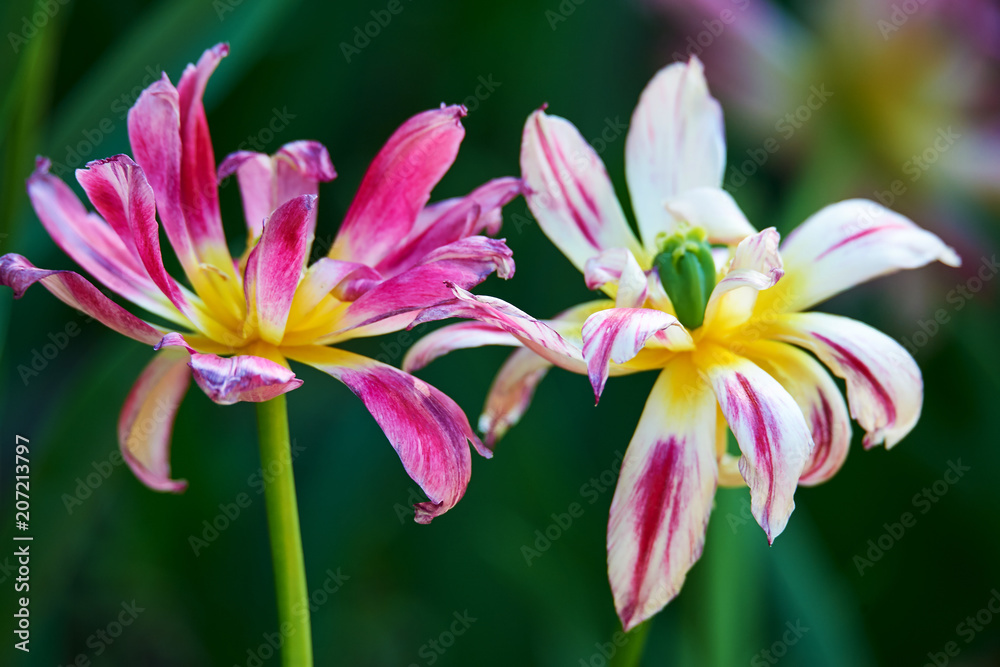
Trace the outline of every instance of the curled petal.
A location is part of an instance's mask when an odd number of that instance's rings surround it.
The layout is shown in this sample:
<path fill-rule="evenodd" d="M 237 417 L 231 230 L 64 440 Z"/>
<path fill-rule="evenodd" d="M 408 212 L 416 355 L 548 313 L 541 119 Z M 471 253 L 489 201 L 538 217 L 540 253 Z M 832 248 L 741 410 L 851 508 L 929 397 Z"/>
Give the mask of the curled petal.
<path fill-rule="evenodd" d="M 28 287 L 40 281 L 52 294 L 71 307 L 81 311 L 117 332 L 141 342 L 155 344 L 163 336 L 163 332 L 133 315 L 107 297 L 80 275 L 69 271 L 47 270 L 37 268 L 22 256 L 12 253 L 0 257 L 0 285 L 8 286 L 13 290 L 15 298 L 20 298 Z"/>
<path fill-rule="evenodd" d="M 740 471 L 750 488 L 752 514 L 764 530 L 770 543 L 783 531 L 794 508 L 794 490 L 813 457 L 814 447 L 810 431 L 798 406 L 788 392 L 773 378 L 752 362 L 721 349 L 708 349 L 696 361 L 711 382 L 723 413 L 739 444 L 742 454 L 739 464 Z"/>
<path fill-rule="evenodd" d="M 608 377 L 610 361 L 622 364 L 634 358 L 650 339 L 656 337 L 663 346 L 672 349 L 693 349 L 694 345 L 690 335 L 676 317 L 659 310 L 638 308 L 613 308 L 592 314 L 583 325 L 583 353 L 587 363 L 589 377 L 598 402 Z"/>
<path fill-rule="evenodd" d="M 616 306 L 622 308 L 638 308 L 643 306 L 649 293 L 649 278 L 639 265 L 633 254 L 625 248 L 615 248 L 603 252 L 599 255 L 587 260 L 584 270 L 585 281 L 589 289 L 603 288 L 616 298 Z"/>
<path fill-rule="evenodd" d="M 118 438 L 123 457 L 139 480 L 153 490 L 178 493 L 186 489 L 187 481 L 171 479 L 169 455 L 174 419 L 179 405 L 189 386 L 191 373 L 187 365 L 187 358 L 182 352 L 164 351 L 157 354 L 136 381 L 124 403 L 118 424 Z"/>
<path fill-rule="evenodd" d="M 922 376 L 916 363 L 906 350 L 893 339 L 865 324 L 849 318 L 821 313 L 795 313 L 778 317 L 768 331 L 768 335 L 803 347 L 814 353 L 836 375 L 846 381 L 851 416 L 865 429 L 864 446 L 870 448 L 882 443 L 890 449 L 910 431 L 919 419 L 923 396 Z"/>
<path fill-rule="evenodd" d="M 841 468 L 847 456 L 851 439 L 851 427 L 847 407 L 838 387 L 823 366 L 809 355 L 789 345 L 772 341 L 759 341 L 746 350 L 746 356 L 779 382 L 791 395 L 801 410 L 810 429 L 815 446 L 815 450 L 799 481 L 800 485 L 811 486 L 828 480 Z"/>
<path fill-rule="evenodd" d="M 415 505 L 415 521 L 425 524 L 453 507 L 463 496 L 471 474 L 471 456 L 467 442 L 472 442 L 483 456 L 491 456 L 472 431 L 463 412 L 449 397 L 416 377 L 377 361 L 337 349 L 312 346 L 286 349 L 289 358 L 308 364 L 338 379 L 359 397 L 382 429 L 399 456 L 408 475 L 421 486 L 430 500 Z"/>
<path fill-rule="evenodd" d="M 685 359 L 679 359 L 670 363 L 661 373 L 647 401 L 638 426 L 625 454 L 611 507 L 607 538 L 609 577 L 617 611 L 625 630 L 630 630 L 662 609 L 679 591 L 689 570 L 701 555 L 708 521 L 717 484 L 715 400 L 710 389 Z"/>
<path fill-rule="evenodd" d="M 446 200 L 424 208 L 419 214 L 410 235 L 399 243 L 397 249 L 383 259 L 376 267 L 380 273 L 390 277 L 425 261 L 425 257 L 438 248 L 480 233 L 494 234 L 498 232 L 501 224 L 501 208 L 524 190 L 520 178 L 496 178 L 481 186 L 466 196 Z"/>
<path fill-rule="evenodd" d="M 252 355 L 241 355 L 223 358 L 214 354 L 202 354 L 191 348 L 179 333 L 170 333 L 163 337 L 155 349 L 171 346 L 185 347 L 191 355 L 189 365 L 196 383 L 212 401 L 227 406 L 238 402 L 263 402 L 298 388 L 302 383 L 289 368 L 272 360 Z"/>
<path fill-rule="evenodd" d="M 957 254 L 934 234 L 920 228 L 907 218 L 871 201 L 856 199 L 840 202 L 826 207 L 809 218 L 785 239 L 781 249 L 786 274 L 780 286 L 768 297 L 766 305 L 777 305 L 781 311 L 792 312 L 806 309 L 826 299 L 863 282 L 904 269 L 918 268 L 934 261 L 940 261 L 950 266 L 959 266 L 961 261 Z"/>
<path fill-rule="evenodd" d="M 472 321 L 474 322 L 464 322 L 443 327 L 424 336 L 407 351 L 402 364 L 403 370 L 409 372 L 419 370 L 434 360 L 454 350 L 472 348 L 490 345 L 519 346 L 520 342 L 511 334 L 493 325 Z"/>
<path fill-rule="evenodd" d="M 705 229 L 710 242 L 730 245 L 738 242 L 756 232 L 731 195 L 720 187 L 702 187 L 686 190 L 666 201 L 664 206 L 675 220 Z"/>
<path fill-rule="evenodd" d="M 464 135 L 460 120 L 467 112 L 463 106 L 452 106 L 426 111 L 407 120 L 390 138 L 372 162 L 346 215 L 330 254 L 332 258 L 358 262 L 375 267 L 410 233 L 433 188 L 453 163 Z"/>
<path fill-rule="evenodd" d="M 618 247 L 628 249 L 645 260 L 645 254 L 628 225 L 601 159 L 570 122 L 557 116 L 550 116 L 538 109 L 528 118 L 524 129 L 521 151 L 521 167 L 527 190 L 526 197 L 530 208 L 546 235 L 579 270 L 584 270 L 587 260 L 605 250 Z"/>
<path fill-rule="evenodd" d="M 735 250 L 731 264 L 725 276 L 714 288 L 706 308 L 705 322 L 715 329 L 727 329 L 741 325 L 751 317 L 759 292 L 774 287 L 784 274 L 782 258 L 778 250 L 780 236 L 774 228 L 768 228 L 742 240 Z"/>
<path fill-rule="evenodd" d="M 721 106 L 708 92 L 701 62 L 695 56 L 687 63 L 676 63 L 663 68 L 646 86 L 634 111 L 626 141 L 626 176 L 640 230 L 646 247 L 653 248 L 657 234 L 672 231 L 675 223 L 665 204 L 668 200 L 696 188 L 721 188 L 725 163 L 725 143 Z"/>

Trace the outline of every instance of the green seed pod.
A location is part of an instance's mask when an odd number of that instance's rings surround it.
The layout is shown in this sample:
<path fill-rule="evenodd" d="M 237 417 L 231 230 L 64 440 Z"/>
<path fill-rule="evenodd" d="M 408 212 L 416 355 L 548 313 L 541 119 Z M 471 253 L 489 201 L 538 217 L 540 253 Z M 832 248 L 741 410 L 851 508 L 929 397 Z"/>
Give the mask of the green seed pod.
<path fill-rule="evenodd" d="M 678 231 L 664 239 L 661 250 L 654 259 L 661 282 L 674 307 L 678 320 L 690 331 L 702 325 L 708 300 L 715 285 L 716 273 L 710 245 L 707 241 L 705 232 L 700 228 L 692 228 L 685 231 Z"/>

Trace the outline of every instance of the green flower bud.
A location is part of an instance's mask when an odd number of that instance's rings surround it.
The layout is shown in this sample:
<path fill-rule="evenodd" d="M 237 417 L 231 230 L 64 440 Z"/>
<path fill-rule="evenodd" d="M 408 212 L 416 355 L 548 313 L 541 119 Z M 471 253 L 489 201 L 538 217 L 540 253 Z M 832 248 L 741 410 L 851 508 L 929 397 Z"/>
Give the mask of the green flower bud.
<path fill-rule="evenodd" d="M 678 319 L 687 329 L 692 330 L 702 325 L 708 300 L 715 285 L 716 275 L 715 265 L 705 231 L 700 228 L 691 228 L 675 233 L 662 239 L 661 250 L 652 262 L 658 269 L 660 280 L 674 307 Z"/>

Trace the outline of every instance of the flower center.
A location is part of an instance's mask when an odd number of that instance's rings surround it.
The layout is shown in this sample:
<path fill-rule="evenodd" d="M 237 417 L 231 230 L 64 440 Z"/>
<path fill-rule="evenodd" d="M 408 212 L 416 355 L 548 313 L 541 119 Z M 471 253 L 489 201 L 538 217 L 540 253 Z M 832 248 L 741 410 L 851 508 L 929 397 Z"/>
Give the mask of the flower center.
<path fill-rule="evenodd" d="M 689 330 L 698 328 L 703 323 L 706 306 L 710 295 L 715 285 L 716 273 L 714 260 L 703 229 L 695 227 L 676 232 L 662 239 L 659 252 L 653 260 L 653 265 L 657 267 L 660 280 L 675 310 L 678 320 Z"/>

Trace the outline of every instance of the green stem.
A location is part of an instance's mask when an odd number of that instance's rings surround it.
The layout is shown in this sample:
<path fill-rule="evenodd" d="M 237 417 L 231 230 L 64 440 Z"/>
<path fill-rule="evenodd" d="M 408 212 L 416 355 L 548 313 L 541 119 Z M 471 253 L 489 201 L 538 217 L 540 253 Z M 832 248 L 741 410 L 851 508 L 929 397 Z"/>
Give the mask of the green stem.
<path fill-rule="evenodd" d="M 275 579 L 280 632 L 282 636 L 282 666 L 287 667 L 311 667 L 313 663 L 308 599 L 301 536 L 293 474 L 286 397 L 282 395 L 257 405 L 257 411 L 262 469 L 272 478 L 264 487 Z"/>
<path fill-rule="evenodd" d="M 609 663 L 611 667 L 636 667 L 640 664 L 643 654 L 647 637 L 652 623 L 652 618 L 633 628 L 626 636 L 626 642 L 613 657 Z"/>

